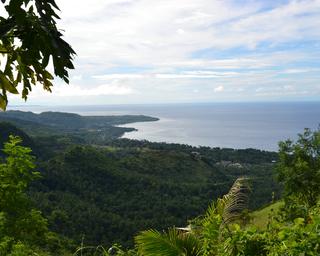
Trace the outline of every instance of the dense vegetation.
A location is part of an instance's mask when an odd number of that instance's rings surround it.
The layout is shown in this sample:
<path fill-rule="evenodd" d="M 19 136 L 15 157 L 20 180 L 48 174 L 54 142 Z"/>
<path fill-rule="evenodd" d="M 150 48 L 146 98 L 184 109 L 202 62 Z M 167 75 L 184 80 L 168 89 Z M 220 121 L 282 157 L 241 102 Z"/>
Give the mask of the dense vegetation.
<path fill-rule="evenodd" d="M 242 180 L 238 180 L 230 192 L 224 197 L 211 206 L 204 215 L 193 221 L 185 232 L 175 228 L 171 228 L 164 232 L 159 232 L 154 230 L 142 231 L 135 239 L 137 249 L 125 252 L 121 248 L 117 247 L 112 248 L 114 255 L 146 255 L 150 256 L 169 255 L 190 255 L 245 256 L 254 256 L 259 255 L 264 256 L 276 256 L 284 255 L 295 256 L 306 255 L 313 256 L 320 255 L 319 227 L 320 223 L 320 203 L 306 210 L 306 215 L 297 217 L 293 219 L 287 215 L 286 205 L 276 213 L 270 212 L 268 225 L 263 228 L 255 226 L 255 223 L 247 222 L 237 210 L 238 206 L 242 204 L 243 192 L 238 192 L 244 189 L 238 183 Z M 106 253 L 103 255 L 110 255 Z"/>
<path fill-rule="evenodd" d="M 154 230 L 142 231 L 135 239 L 137 249 L 126 252 L 117 247 L 112 248 L 115 255 L 146 255 L 150 256 L 167 255 L 214 255 L 247 256 L 264 255 L 269 256 L 288 255 L 293 256 L 308 255 L 313 256 L 320 255 L 320 235 L 319 231 L 320 221 L 320 195 L 318 191 L 319 187 L 320 147 L 320 130 L 313 132 L 307 128 L 303 134 L 299 134 L 299 139 L 295 142 L 288 140 L 279 144 L 279 152 L 280 158 L 277 167 L 278 180 L 285 186 L 284 202 L 278 202 L 255 214 L 253 223 L 243 210 L 247 202 L 250 189 L 247 178 L 238 179 L 229 192 L 222 198 L 213 203 L 208 209 L 205 215 L 193 220 L 186 230 L 172 228 L 165 232 L 159 232 Z M 257 217 L 264 217 L 260 214 L 269 212 L 267 224 L 261 225 L 261 221 L 257 226 Z"/>
<path fill-rule="evenodd" d="M 61 210 L 65 206 L 57 204 L 54 216 L 60 218 L 61 229 L 57 230 L 60 234 L 51 231 L 44 214 L 34 208 L 26 193 L 28 185 L 33 181 L 40 178 L 41 173 L 35 171 L 35 158 L 30 155 L 31 150 L 18 144 L 22 141 L 17 137 L 10 136 L 9 141 L 3 145 L 5 156 L 0 166 L 0 234 L 0 255 L 20 256 L 35 255 L 47 256 L 52 255 L 71 255 L 74 250 L 76 255 L 126 255 L 130 256 L 139 255 L 155 256 L 166 255 L 200 255 L 247 256 L 264 255 L 268 256 L 285 255 L 306 255 L 315 256 L 320 254 L 319 226 L 320 222 L 320 194 L 316 195 L 314 201 L 305 196 L 308 187 L 296 189 L 292 184 L 295 177 L 299 177 L 299 182 L 307 183 L 311 181 L 318 182 L 320 135 L 320 131 L 313 132 L 306 130 L 295 143 L 289 141 L 280 143 L 279 160 L 277 164 L 277 172 L 279 179 L 285 188 L 284 200 L 270 206 L 251 215 L 246 211 L 250 198 L 256 195 L 251 185 L 252 178 L 246 177 L 237 178 L 229 192 L 211 204 L 205 214 L 189 220 L 189 225 L 185 228 L 179 228 L 173 227 L 161 232 L 154 229 L 140 232 L 135 237 L 135 248 L 126 251 L 119 245 L 113 245 L 110 249 L 106 249 L 102 246 L 84 246 L 84 242 L 76 251 L 72 240 L 66 240 L 67 234 L 60 232 L 67 223 L 62 223 L 69 218 Z M 66 158 L 71 158 L 67 169 L 63 170 L 67 173 L 69 168 L 90 172 L 90 170 L 78 168 L 83 165 L 91 165 L 83 158 L 83 152 L 91 152 L 90 156 L 97 156 L 91 160 L 98 160 L 108 153 L 101 150 L 100 156 L 96 148 L 80 146 L 74 146 L 65 154 Z M 34 183 L 31 193 L 38 193 L 34 189 L 52 182 L 61 188 L 60 192 L 64 194 L 58 201 L 63 202 L 68 193 L 64 193 L 63 185 L 78 184 L 67 180 L 68 174 L 64 183 L 54 179 L 55 174 L 51 173 L 53 178 L 41 183 Z M 80 201 L 73 205 L 71 199 L 66 206 L 73 209 L 70 213 L 80 213 L 89 205 L 82 205 Z M 79 181 L 83 188 L 72 187 L 69 192 L 74 190 L 75 194 L 82 193 L 82 197 L 87 196 L 82 192 L 95 190 Z M 302 166 L 310 166 L 314 167 L 313 171 L 301 172 Z M 170 222 L 170 214 L 174 217 L 174 212 L 170 213 L 163 220 Z M 103 176 L 97 176 L 95 185 L 103 180 Z M 94 222 L 87 221 L 93 225 L 89 229 L 96 233 Z M 54 194 L 50 194 L 53 198 L 48 198 L 48 205 L 54 200 Z M 38 196 L 37 200 L 42 203 L 47 201 Z M 129 205 L 125 212 L 130 212 L 133 205 Z M 195 174 L 195 178 L 200 178 L 194 173 L 187 173 L 187 177 Z M 94 215 L 96 208 L 90 208 L 90 212 Z M 53 165 L 51 170 L 62 170 Z M 115 215 L 104 215 L 104 218 L 111 218 Z M 74 158 L 70 155 L 70 151 L 75 151 Z M 144 205 L 139 200 L 135 205 Z M 58 161 L 59 164 L 68 162 L 65 158 L 64 162 Z M 118 202 L 120 197 L 111 199 Z M 172 181 L 177 182 L 175 174 Z M 163 178 L 167 175 L 156 174 Z M 285 175 L 289 170 L 291 175 Z M 143 216 L 146 221 L 149 216 Z M 117 224 L 117 218 L 112 220 Z M 77 176 L 69 177 L 74 180 Z M 194 161 L 201 161 L 196 159 L 192 156 Z M 139 215 L 135 219 L 138 223 Z M 116 233 L 118 229 L 111 229 Z M 164 217 L 159 214 L 157 218 Z M 127 194 L 127 199 L 132 196 Z M 130 191 L 131 195 L 136 191 Z M 97 171 L 96 176 L 101 172 Z M 112 166 L 112 161 L 108 163 Z M 121 179 L 125 177 L 120 175 Z"/>
<path fill-rule="evenodd" d="M 272 181 L 272 170 L 270 164 L 246 164 L 242 168 L 230 166 L 210 165 L 204 161 L 195 159 L 190 155 L 176 150 L 170 152 L 140 148 L 132 149 L 112 148 L 98 148 L 91 146 L 75 146 L 70 148 L 65 152 L 40 165 L 43 179 L 33 186 L 32 196 L 38 206 L 48 218 L 49 223 L 54 230 L 68 237 L 81 241 L 81 237 L 85 234 L 85 241 L 90 244 L 120 242 L 126 246 L 133 235 L 140 230 L 152 227 L 162 229 L 172 225 L 183 226 L 187 219 L 192 218 L 201 213 L 207 206 L 211 200 L 227 192 L 234 179 L 240 175 L 247 175 L 253 178 L 255 188 L 260 187 L 256 191 L 256 196 L 251 202 L 252 207 L 257 207 L 272 201 L 272 191 L 277 189 Z"/>
<path fill-rule="evenodd" d="M 197 148 L 186 145 L 158 143 L 151 143 L 146 141 L 116 140 L 99 140 L 99 144 L 94 144 L 85 137 L 90 131 L 83 129 L 83 123 L 76 121 L 71 129 L 76 132 L 82 129 L 83 137 L 79 139 L 64 126 L 63 117 L 68 115 L 51 113 L 53 118 L 46 119 L 34 114 L 18 112 L 0 115 L 28 131 L 32 127 L 30 135 L 7 123 L 1 123 L 1 137 L 7 141 L 7 134 L 16 134 L 24 138 L 26 145 L 30 146 L 37 157 L 37 168 L 43 177 L 32 183 L 28 193 L 35 207 L 41 210 L 48 223 L 49 229 L 56 232 L 62 237 L 73 240 L 69 245 L 80 245 L 83 238 L 84 243 L 93 245 L 100 244 L 108 246 L 116 242 L 126 246 L 133 246 L 133 236 L 139 231 L 150 228 L 165 229 L 170 226 L 183 226 L 187 221 L 202 213 L 212 200 L 225 194 L 236 178 L 245 175 L 251 177 L 256 196 L 250 200 L 250 208 L 254 209 L 272 201 L 272 192 L 279 196 L 279 188 L 273 180 L 273 161 L 277 159 L 277 154 L 251 149 L 239 150 L 201 147 Z M 112 117 L 113 121 L 105 116 L 99 124 L 117 124 L 142 117 Z M 87 130 L 97 124 L 88 121 Z M 83 120 L 79 115 L 72 115 L 73 118 Z M 93 120 L 98 118 L 85 117 L 84 120 Z M 43 125 L 47 128 L 46 133 L 42 133 Z"/>
<path fill-rule="evenodd" d="M 40 253 L 47 249 L 55 251 L 59 253 L 61 248 L 55 246 L 55 241 L 60 241 L 56 234 L 48 231 L 47 220 L 41 214 L 41 212 L 33 207 L 26 193 L 27 188 L 31 181 L 40 178 L 40 173 L 35 170 L 34 157 L 30 155 L 31 149 L 19 145 L 22 139 L 10 135 L 10 139 L 4 146 L 3 152 L 6 156 L 0 165 L 0 251 L 0 255 L 22 256 L 25 255 L 35 255 L 36 252 Z"/>

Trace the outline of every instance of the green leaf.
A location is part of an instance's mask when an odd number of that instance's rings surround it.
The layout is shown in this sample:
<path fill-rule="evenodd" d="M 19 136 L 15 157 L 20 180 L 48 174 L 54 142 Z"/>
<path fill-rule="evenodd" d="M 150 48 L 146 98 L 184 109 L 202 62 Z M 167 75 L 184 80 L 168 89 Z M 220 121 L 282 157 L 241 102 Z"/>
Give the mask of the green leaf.
<path fill-rule="evenodd" d="M 174 229 L 170 229 L 165 233 L 161 233 L 157 231 L 153 230 L 144 231 L 139 234 L 135 239 L 139 251 L 141 255 L 156 256 L 164 255 L 171 256 L 194 256 L 201 255 L 201 249 L 200 242 L 194 235 L 190 234 L 184 233 L 173 228 Z"/>
<path fill-rule="evenodd" d="M 19 94 L 19 93 L 13 83 L 1 72 L 0 75 L 0 87 L 4 90 L 9 92 L 13 94 Z"/>
<path fill-rule="evenodd" d="M 0 44 L 0 52 L 2 53 L 3 52 L 7 52 L 7 50 L 4 46 Z"/>
<path fill-rule="evenodd" d="M 2 110 L 6 110 L 7 102 L 7 98 L 5 96 L 1 95 L 0 96 L 0 107 Z"/>
<path fill-rule="evenodd" d="M 48 2 L 58 10 L 60 10 L 58 6 L 57 5 L 54 0 L 48 0 Z"/>
<path fill-rule="evenodd" d="M 69 82 L 68 77 L 68 70 L 74 68 L 72 63 L 75 53 L 69 44 L 62 39 L 63 35 L 56 26 L 56 21 L 59 17 L 56 12 L 59 8 L 54 0 L 1 0 L 5 2 L 4 6 L 6 13 L 2 18 L 0 15 L 0 53 L 5 54 L 8 59 L 7 64 L 5 69 L 0 77 L 0 89 L 3 89 L 3 96 L 7 93 L 19 94 L 17 87 L 19 83 L 23 83 L 22 98 L 27 99 L 27 95 L 34 85 L 38 83 L 42 84 L 44 89 L 50 91 L 53 84 L 48 80 L 53 80 L 53 76 L 45 69 L 50 62 L 50 57 L 52 57 L 54 75 L 60 77 L 67 83 Z M 7 100 L 3 98 L 1 109 L 5 108 Z"/>
<path fill-rule="evenodd" d="M 296 218 L 295 220 L 294 218 L 294 222 L 296 225 L 300 225 L 299 226 L 304 224 L 305 222 L 304 218 Z"/>

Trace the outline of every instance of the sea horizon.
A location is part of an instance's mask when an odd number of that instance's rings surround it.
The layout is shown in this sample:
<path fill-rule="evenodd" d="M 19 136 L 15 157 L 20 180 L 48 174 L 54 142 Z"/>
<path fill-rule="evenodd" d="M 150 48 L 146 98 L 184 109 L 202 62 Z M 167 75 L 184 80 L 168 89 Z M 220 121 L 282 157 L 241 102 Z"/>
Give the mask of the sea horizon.
<path fill-rule="evenodd" d="M 161 120 L 154 122 L 145 122 L 133 123 L 122 125 L 124 127 L 132 127 L 138 130 L 136 131 L 125 133 L 123 138 L 146 140 L 153 142 L 161 142 L 185 144 L 196 146 L 203 146 L 240 149 L 249 148 L 254 148 L 262 150 L 277 151 L 279 140 L 296 139 L 298 133 L 302 133 L 304 128 L 316 129 L 320 122 L 320 102 L 314 101 L 299 102 L 233 102 L 197 103 L 141 104 L 126 104 L 122 105 L 118 104 L 107 105 L 43 106 L 39 105 L 19 106 L 10 106 L 7 110 L 12 110 L 31 111 L 37 113 L 48 111 L 56 111 L 74 113 L 82 115 L 145 115 L 159 118 Z"/>

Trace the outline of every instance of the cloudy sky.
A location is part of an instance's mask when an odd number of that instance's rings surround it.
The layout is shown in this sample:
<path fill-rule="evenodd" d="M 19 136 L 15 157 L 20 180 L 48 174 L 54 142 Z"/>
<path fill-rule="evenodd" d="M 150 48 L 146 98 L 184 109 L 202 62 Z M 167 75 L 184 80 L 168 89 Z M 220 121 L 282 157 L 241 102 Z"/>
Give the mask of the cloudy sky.
<path fill-rule="evenodd" d="M 112 104 L 135 103 L 204 102 L 239 101 L 275 101 L 320 100 L 320 0 L 278 0 L 274 1 L 266 0 L 79 0 L 56 0 L 61 10 L 59 25 L 64 31 L 66 40 L 71 44 L 77 53 L 75 64 L 76 69 L 70 73 L 70 86 L 56 79 L 53 94 L 45 93 L 39 88 L 34 90 L 28 104 Z M 21 100 L 13 99 L 13 103 L 21 103 Z"/>

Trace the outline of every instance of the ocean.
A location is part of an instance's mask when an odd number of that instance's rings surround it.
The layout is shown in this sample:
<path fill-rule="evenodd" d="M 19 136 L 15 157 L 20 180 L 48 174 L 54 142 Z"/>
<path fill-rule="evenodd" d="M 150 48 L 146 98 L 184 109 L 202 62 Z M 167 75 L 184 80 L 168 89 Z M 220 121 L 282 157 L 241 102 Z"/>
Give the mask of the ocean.
<path fill-rule="evenodd" d="M 289 139 L 296 139 L 298 133 L 302 133 L 304 128 L 316 129 L 320 123 L 320 102 L 287 102 L 285 103 L 218 103 L 196 104 L 168 104 L 146 105 L 113 105 L 91 106 L 17 106 L 8 108 L 35 112 L 37 113 L 45 111 L 56 111 L 76 113 L 83 115 L 112 115 L 141 114 L 160 118 L 160 120 L 155 122 L 150 122 L 134 123 L 123 125 L 125 127 L 135 127 L 137 131 L 127 133 L 122 137 L 131 139 L 146 140 L 157 142 L 162 142 L 186 144 L 197 146 L 224 147 L 240 149 L 245 148 L 253 148 L 272 151 L 277 151 L 279 141 Z"/>

